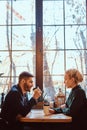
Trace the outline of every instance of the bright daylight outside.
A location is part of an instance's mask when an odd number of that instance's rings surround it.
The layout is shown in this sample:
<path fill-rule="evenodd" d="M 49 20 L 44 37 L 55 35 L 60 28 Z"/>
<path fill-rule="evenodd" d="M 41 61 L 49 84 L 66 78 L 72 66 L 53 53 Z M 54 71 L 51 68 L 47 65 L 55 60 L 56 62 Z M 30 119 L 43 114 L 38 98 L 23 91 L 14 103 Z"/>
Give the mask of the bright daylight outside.
<path fill-rule="evenodd" d="M 60 87 L 67 98 L 69 92 L 64 84 L 64 76 L 65 70 L 69 69 L 70 68 L 75 68 L 79 70 L 83 75 L 84 76 L 84 80 L 82 84 L 83 87 L 87 94 L 87 38 L 86 40 L 87 35 L 86 6 L 86 0 L 43 0 L 43 26 L 43 79 L 43 83 L 44 95 L 51 96 L 52 100 L 54 97 L 58 92 Z M 0 98 L 3 92 L 5 95 L 9 90 L 12 85 L 17 83 L 19 73 L 25 70 L 30 72 L 36 75 L 35 67 L 36 67 L 35 59 L 36 55 L 36 11 L 35 0 L 15 0 L 11 1 L 4 0 L 0 1 L 0 36 Z M 34 85 L 36 79 L 34 77 Z"/>

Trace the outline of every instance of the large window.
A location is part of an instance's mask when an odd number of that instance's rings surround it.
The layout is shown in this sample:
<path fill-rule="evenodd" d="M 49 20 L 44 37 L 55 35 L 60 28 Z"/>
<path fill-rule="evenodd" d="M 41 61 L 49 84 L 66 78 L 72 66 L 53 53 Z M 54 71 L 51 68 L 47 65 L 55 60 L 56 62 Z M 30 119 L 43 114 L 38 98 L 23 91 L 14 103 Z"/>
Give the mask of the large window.
<path fill-rule="evenodd" d="M 30 0 L 1 0 L 0 3 L 0 59 L 0 96 L 4 91 L 5 95 L 9 90 L 12 85 L 17 83 L 19 73 L 25 70 L 30 72 L 34 74 L 35 78 L 34 79 L 34 86 L 39 85 L 40 89 L 44 89 L 44 95 L 50 96 L 53 100 L 58 91 L 60 87 L 63 92 L 67 97 L 69 91 L 64 84 L 64 74 L 67 69 L 72 68 L 77 68 L 82 72 L 84 76 L 84 80 L 82 85 L 87 93 L 87 37 L 87 23 L 86 18 L 87 20 L 86 0 Z"/>
<path fill-rule="evenodd" d="M 34 74 L 34 76 L 36 75 L 35 72 L 36 65 L 35 60 L 36 46 L 35 41 L 36 43 L 35 37 L 36 33 L 36 29 L 35 10 L 35 0 L 1 0 L 0 3 L 0 43 L 0 72 L 1 76 L 0 77 L 0 96 L 2 92 L 7 93 L 12 85 L 17 83 L 18 79 L 18 75 L 23 71 L 28 71 Z"/>
<path fill-rule="evenodd" d="M 56 92 L 57 94 L 60 87 L 62 90 L 66 95 L 67 97 L 69 90 L 67 90 L 63 83 L 64 79 L 64 73 L 67 69 L 71 68 L 75 68 L 80 70 L 84 76 L 84 80 L 82 84 L 82 85 L 86 92 L 87 80 L 87 38 L 86 40 L 87 32 L 87 28 L 86 15 L 87 17 L 86 10 L 86 0 L 43 0 L 43 47 L 43 61 L 44 65 L 43 76 L 44 80 L 43 85 L 45 90 L 48 95 L 54 96 Z"/>

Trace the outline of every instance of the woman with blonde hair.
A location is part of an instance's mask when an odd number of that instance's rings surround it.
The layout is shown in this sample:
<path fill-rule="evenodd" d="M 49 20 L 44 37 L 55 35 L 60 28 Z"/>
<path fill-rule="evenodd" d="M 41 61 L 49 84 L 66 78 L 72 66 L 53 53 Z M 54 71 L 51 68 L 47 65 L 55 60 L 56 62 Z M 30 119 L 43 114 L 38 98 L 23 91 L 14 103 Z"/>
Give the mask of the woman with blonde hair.
<path fill-rule="evenodd" d="M 49 110 L 50 113 L 63 113 L 67 115 L 72 116 L 72 119 L 75 124 L 75 121 L 77 125 L 79 120 L 80 121 L 83 122 L 81 121 L 85 118 L 84 115 L 85 115 L 84 111 L 85 113 L 84 109 L 87 101 L 85 100 L 87 100 L 86 97 L 85 91 L 84 91 L 79 83 L 83 81 L 83 77 L 81 73 L 76 69 L 70 69 L 65 72 L 64 81 L 65 85 L 67 88 L 71 88 L 71 92 L 70 92 L 69 96 L 66 101 L 65 104 L 62 105 L 58 108 L 54 108 Z"/>

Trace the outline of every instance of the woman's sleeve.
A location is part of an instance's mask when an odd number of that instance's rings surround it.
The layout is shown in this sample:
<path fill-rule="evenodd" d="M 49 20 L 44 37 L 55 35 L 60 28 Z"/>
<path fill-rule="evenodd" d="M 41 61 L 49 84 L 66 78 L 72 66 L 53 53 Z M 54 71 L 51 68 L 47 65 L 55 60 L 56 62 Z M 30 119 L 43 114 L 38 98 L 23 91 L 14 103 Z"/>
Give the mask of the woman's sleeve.
<path fill-rule="evenodd" d="M 79 115 L 80 114 L 82 113 L 80 113 L 83 108 L 85 103 L 86 97 L 84 90 L 81 90 L 76 92 L 72 102 L 68 108 L 62 109 L 63 113 L 67 115 L 69 115 L 73 117 L 75 117 Z"/>

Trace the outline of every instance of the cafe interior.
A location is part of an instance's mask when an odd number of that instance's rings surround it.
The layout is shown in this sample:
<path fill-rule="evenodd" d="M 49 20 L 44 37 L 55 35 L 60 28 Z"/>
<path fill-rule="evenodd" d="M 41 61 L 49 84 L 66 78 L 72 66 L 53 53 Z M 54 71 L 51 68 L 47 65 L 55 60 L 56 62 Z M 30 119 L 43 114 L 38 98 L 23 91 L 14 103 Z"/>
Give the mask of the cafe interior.
<path fill-rule="evenodd" d="M 18 77 L 21 72 L 26 71 L 31 72 L 34 76 L 33 81 L 34 85 L 30 92 L 27 92 L 28 99 L 30 99 L 33 93 L 33 88 L 39 87 L 42 92 L 42 94 L 39 100 L 38 104 L 33 107 L 34 115 L 38 113 L 38 119 L 41 114 L 43 115 L 43 100 L 47 100 L 51 103 L 51 107 L 53 107 L 55 102 L 56 108 L 65 103 L 71 91 L 71 88 L 67 88 L 64 82 L 64 75 L 67 70 L 73 68 L 79 70 L 83 76 L 83 80 L 80 84 L 87 97 L 87 37 L 87 0 L 29 0 L 0 0 L 0 58 L 0 112 L 5 99 L 12 86 L 18 83 Z M 47 122 L 51 117 L 51 124 L 54 122 L 59 124 L 59 121 L 56 120 L 57 116 L 54 115 L 54 117 L 47 116 L 37 120 L 39 120 L 39 124 L 43 122 Z M 71 123 L 72 121 L 71 117 L 65 117 L 64 114 L 61 118 L 61 113 L 59 116 L 60 119 L 67 118 L 67 121 Z M 36 124 L 38 122 L 33 122 L 33 118 L 30 122 L 26 119 L 21 119 L 21 121 Z M 87 127 L 87 118 L 84 125 Z M 47 127 L 49 129 L 50 124 L 48 122 Z M 56 127 L 55 125 L 56 130 L 58 127 L 62 130 L 61 126 Z M 66 126 L 64 121 L 62 125 Z M 32 114 L 31 118 L 34 116 Z M 53 125 L 52 128 L 54 129 Z"/>

